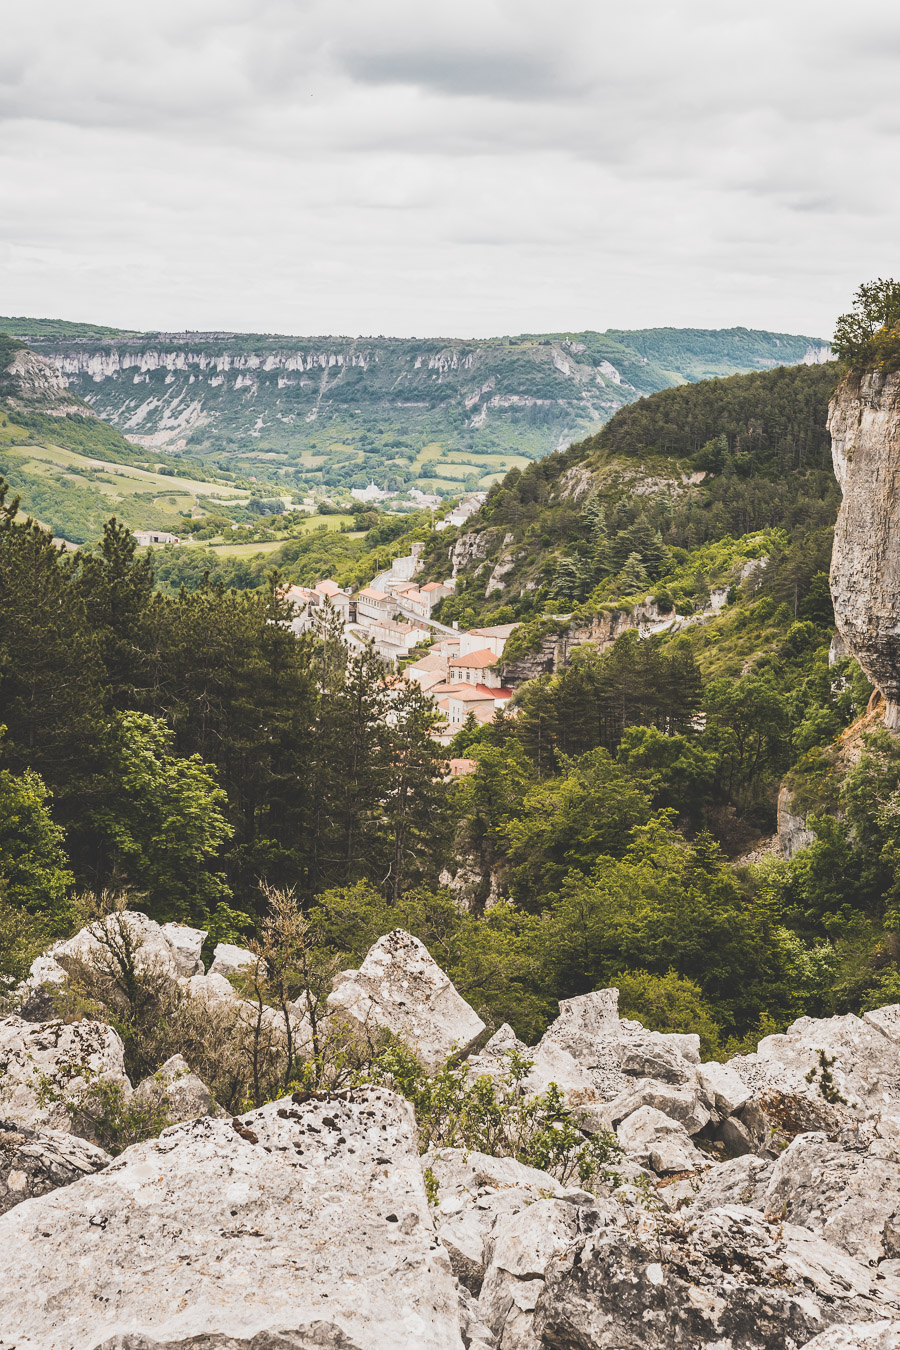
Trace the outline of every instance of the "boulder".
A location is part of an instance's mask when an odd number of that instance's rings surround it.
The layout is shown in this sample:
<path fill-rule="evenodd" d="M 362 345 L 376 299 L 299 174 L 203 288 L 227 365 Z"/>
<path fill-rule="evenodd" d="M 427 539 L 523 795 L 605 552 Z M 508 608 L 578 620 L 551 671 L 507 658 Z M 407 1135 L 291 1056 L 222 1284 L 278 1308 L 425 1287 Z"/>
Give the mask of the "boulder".
<path fill-rule="evenodd" d="M 181 1055 L 175 1055 L 165 1062 L 158 1071 L 138 1084 L 134 1091 L 134 1101 L 155 1108 L 172 1124 L 211 1114 L 214 1108 L 212 1093 L 198 1076 L 193 1073 Z"/>
<path fill-rule="evenodd" d="M 518 1039 L 509 1024 L 503 1024 L 485 1044 L 477 1055 L 470 1056 L 468 1062 L 473 1074 L 499 1077 L 508 1073 L 510 1056 L 514 1053 L 531 1062 L 532 1067 L 524 1082 L 525 1089 L 535 1094 L 546 1092 L 552 1082 L 569 1097 L 577 1094 L 579 1100 L 594 1098 L 594 1087 L 590 1074 L 561 1046 L 551 1041 L 542 1041 L 538 1046 L 529 1047 Z"/>
<path fill-rule="evenodd" d="M 161 926 L 161 931 L 170 947 L 178 975 L 189 976 L 203 972 L 201 952 L 208 931 L 174 923 L 166 923 Z"/>
<path fill-rule="evenodd" d="M 668 1083 L 650 1079 L 641 1079 L 604 1106 L 603 1110 L 612 1125 L 616 1126 L 642 1106 L 649 1106 L 683 1125 L 689 1135 L 693 1135 L 703 1129 L 710 1121 L 710 1110 L 701 1102 L 697 1093 L 689 1089 L 675 1087 Z"/>
<path fill-rule="evenodd" d="M 886 1006 L 863 1013 L 863 1021 L 895 1043 L 900 1042 L 900 1004 Z"/>
<path fill-rule="evenodd" d="M 754 1209 L 732 1204 L 697 1215 L 663 1217 L 652 1242 L 617 1229 L 601 1229 L 574 1244 L 547 1265 L 533 1327 L 540 1345 L 595 1350 L 714 1350 L 792 1350 L 835 1323 L 878 1322 L 900 1315 L 900 1282 L 886 1278 L 804 1230 L 767 1219 Z"/>
<path fill-rule="evenodd" d="M 214 949 L 213 960 L 209 968 L 208 974 L 227 977 L 253 968 L 256 964 L 258 958 L 250 951 L 240 946 L 220 942 Z"/>
<path fill-rule="evenodd" d="M 567 1250 L 580 1233 L 592 1228 L 592 1212 L 558 1199 L 539 1199 L 520 1212 L 499 1217 L 486 1244 L 487 1268 L 478 1301 L 479 1316 L 493 1333 L 500 1350 L 522 1350 L 540 1346 L 532 1331 L 534 1311 L 544 1286 L 544 1274 L 551 1259 Z"/>
<path fill-rule="evenodd" d="M 697 1074 L 700 1087 L 710 1105 L 723 1117 L 729 1117 L 739 1110 L 750 1100 L 752 1093 L 735 1070 L 728 1065 L 711 1061 L 698 1065 Z"/>
<path fill-rule="evenodd" d="M 692 1144 L 689 1134 L 682 1124 L 650 1106 L 641 1106 L 622 1121 L 616 1131 L 619 1143 L 627 1157 L 658 1172 L 665 1173 L 697 1170 L 706 1160 Z"/>
<path fill-rule="evenodd" d="M 475 1296 L 480 1292 L 488 1262 L 485 1248 L 498 1219 L 518 1214 L 542 1197 L 560 1197 L 567 1194 L 566 1188 L 548 1173 L 522 1164 L 511 1158 L 498 1158 L 475 1151 L 441 1148 L 428 1151 L 422 1159 L 435 1188 L 436 1202 L 434 1218 L 437 1233 L 450 1258 L 452 1269 L 460 1283 Z"/>
<path fill-rule="evenodd" d="M 104 1150 L 74 1135 L 49 1130 L 35 1131 L 0 1120 L 0 1215 L 22 1201 L 66 1185 L 107 1166 L 113 1159 Z"/>
<path fill-rule="evenodd" d="M 128 910 L 111 914 L 81 930 L 73 938 L 52 945 L 46 954 L 66 969 L 72 962 L 101 967 L 111 961 L 111 948 L 121 949 L 127 945 L 136 969 L 146 971 L 175 980 L 179 972 L 174 950 L 160 925 L 141 912 Z"/>
<path fill-rule="evenodd" d="M 596 1101 L 607 1102 L 632 1087 L 634 1078 L 651 1078 L 674 1085 L 696 1087 L 699 1058 L 699 1037 L 691 1035 L 659 1033 L 647 1030 L 639 1022 L 618 1018 L 618 990 L 610 988 L 559 1002 L 560 1014 L 528 1057 L 538 1060 L 551 1050 L 564 1051 L 579 1065 L 588 1082 L 590 1095 Z"/>
<path fill-rule="evenodd" d="M 29 1022 L 17 1016 L 0 1020 L 0 1116 L 15 1124 L 40 1129 L 52 1129 L 92 1138 L 91 1127 L 80 1117 L 79 1104 L 94 1083 L 103 1082 L 118 1086 L 126 1097 L 131 1095 L 131 1085 L 125 1072 L 123 1044 L 116 1031 L 104 1023 L 86 1020 L 67 1024 L 59 1020 L 41 1023 Z"/>
<path fill-rule="evenodd" d="M 762 1210 L 764 1196 L 771 1177 L 774 1163 L 749 1154 L 712 1166 L 700 1177 L 691 1201 L 691 1209 L 697 1213 L 733 1204 L 743 1205 Z"/>
<path fill-rule="evenodd" d="M 100 1346 L 284 1347 L 353 1347 L 357 1350 L 461 1350 L 458 1304 L 447 1255 L 434 1236 L 417 1151 L 415 1126 L 409 1104 L 387 1090 L 364 1089 L 297 1102 L 288 1097 L 230 1121 L 206 1118 L 174 1126 L 156 1140 L 132 1146 L 104 1171 L 10 1211 L 0 1219 L 0 1287 L 4 1288 L 1 1345 L 56 1350 L 93 1350 Z"/>
<path fill-rule="evenodd" d="M 735 1057 L 729 1064 L 755 1096 L 781 1094 L 806 1099 L 828 1109 L 835 1119 L 880 1111 L 892 1102 L 900 1102 L 900 1061 L 895 1042 L 870 1021 L 848 1014 L 825 1019 L 799 1018 L 782 1034 L 762 1038 L 755 1054 Z"/>
<path fill-rule="evenodd" d="M 860 1323 L 836 1327 L 820 1334 L 806 1344 L 801 1350 L 900 1350 L 900 1322 Z"/>
<path fill-rule="evenodd" d="M 891 1236 L 885 1248 L 885 1227 L 900 1226 L 900 1164 L 895 1153 L 878 1157 L 878 1152 L 829 1140 L 823 1133 L 799 1135 L 776 1161 L 762 1200 L 763 1209 L 816 1232 L 860 1261 L 871 1264 L 896 1255 Z"/>
<path fill-rule="evenodd" d="M 380 1029 L 388 1029 L 411 1048 L 429 1071 L 436 1071 L 452 1054 L 464 1054 L 485 1030 L 484 1023 L 460 995 L 420 941 L 402 930 L 395 930 L 377 941 L 369 951 L 360 969 L 346 974 L 337 981 L 328 999 L 328 1011 L 338 1014 L 371 1038 Z"/>
<path fill-rule="evenodd" d="M 200 951 L 206 935 L 205 931 L 174 923 L 160 925 L 138 910 L 112 914 L 79 931 L 74 937 L 54 944 L 32 963 L 28 977 L 16 989 L 16 999 L 22 1016 L 31 1021 L 49 1021 L 57 1014 L 53 996 L 67 983 L 68 972 L 75 963 L 102 969 L 110 963 L 109 941 L 120 947 L 125 943 L 133 947 L 136 967 L 158 979 L 171 981 L 203 972 Z"/>

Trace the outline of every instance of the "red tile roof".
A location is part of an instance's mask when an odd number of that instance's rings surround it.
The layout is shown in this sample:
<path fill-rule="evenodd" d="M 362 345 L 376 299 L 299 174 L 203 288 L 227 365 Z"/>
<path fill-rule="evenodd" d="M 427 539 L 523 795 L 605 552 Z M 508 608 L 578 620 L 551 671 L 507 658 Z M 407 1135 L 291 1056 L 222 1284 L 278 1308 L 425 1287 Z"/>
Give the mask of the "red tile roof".
<path fill-rule="evenodd" d="M 463 668 L 484 669 L 497 664 L 498 659 L 490 649 L 484 649 L 454 658 L 449 662 L 449 666 L 455 668 Z"/>

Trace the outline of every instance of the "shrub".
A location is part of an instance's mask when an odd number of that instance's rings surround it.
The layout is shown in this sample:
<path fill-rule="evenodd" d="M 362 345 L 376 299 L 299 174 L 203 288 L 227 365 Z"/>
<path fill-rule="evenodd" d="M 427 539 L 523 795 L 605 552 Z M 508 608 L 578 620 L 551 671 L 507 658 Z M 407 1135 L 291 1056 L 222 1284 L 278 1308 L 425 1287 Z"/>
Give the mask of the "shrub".
<path fill-rule="evenodd" d="M 533 1062 L 511 1051 L 506 1072 L 497 1076 L 474 1076 L 467 1065 L 448 1062 L 436 1075 L 428 1076 L 412 1052 L 398 1042 L 390 1042 L 377 1056 L 362 1079 L 398 1090 L 411 1102 L 416 1116 L 421 1151 L 436 1147 L 461 1148 L 500 1157 L 509 1156 L 526 1165 L 549 1172 L 564 1184 L 575 1177 L 585 1187 L 616 1176 L 609 1168 L 622 1154 L 613 1133 L 601 1131 L 586 1138 L 579 1127 L 577 1108 L 568 1107 L 558 1085 L 551 1083 L 545 1093 L 529 1094 L 524 1086 Z"/>

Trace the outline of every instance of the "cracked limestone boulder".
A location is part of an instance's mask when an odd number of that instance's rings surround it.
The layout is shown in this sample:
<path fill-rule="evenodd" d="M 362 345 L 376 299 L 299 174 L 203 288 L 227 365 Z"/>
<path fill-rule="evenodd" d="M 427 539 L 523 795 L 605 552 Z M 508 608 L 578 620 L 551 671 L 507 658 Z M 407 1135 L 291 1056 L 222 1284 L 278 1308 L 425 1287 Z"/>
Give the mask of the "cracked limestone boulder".
<path fill-rule="evenodd" d="M 214 950 L 212 963 L 207 974 L 227 977 L 231 975 L 252 970 L 257 961 L 257 957 L 247 949 L 234 944 L 218 943 Z"/>
<path fill-rule="evenodd" d="M 865 1263 L 874 1264 L 900 1254 L 896 1234 L 900 1234 L 900 1162 L 896 1153 L 876 1147 L 852 1146 L 828 1139 L 822 1132 L 799 1135 L 775 1162 L 760 1205 L 765 1211 L 821 1234 L 827 1241 Z"/>
<path fill-rule="evenodd" d="M 847 1326 L 835 1327 L 817 1336 L 805 1345 L 801 1350 L 900 1350 L 900 1322 L 886 1322 L 854 1324 Z"/>
<path fill-rule="evenodd" d="M 471 1294 L 479 1295 L 487 1266 L 486 1246 L 497 1220 L 519 1214 L 540 1199 L 550 1197 L 557 1198 L 571 1193 L 549 1173 L 525 1165 L 509 1157 L 502 1158 L 456 1148 L 435 1148 L 425 1154 L 422 1160 L 434 1188 L 434 1220 L 437 1233 L 450 1258 L 454 1275 Z"/>
<path fill-rule="evenodd" d="M 67 1024 L 59 1020 L 41 1023 L 30 1022 L 18 1017 L 0 1019 L 0 1116 L 18 1125 L 58 1130 L 91 1139 L 93 1135 L 89 1120 L 80 1109 L 85 1098 L 97 1084 L 105 1084 L 118 1091 L 123 1098 L 130 1097 L 132 1089 L 124 1067 L 124 1048 L 118 1033 L 105 1023 L 86 1020 Z"/>
<path fill-rule="evenodd" d="M 502 1216 L 495 1224 L 486 1246 L 487 1268 L 477 1304 L 481 1320 L 493 1332 L 498 1350 L 538 1350 L 542 1343 L 535 1335 L 533 1327 L 534 1312 L 543 1289 L 545 1272 L 552 1259 L 567 1250 L 580 1235 L 593 1230 L 600 1215 L 593 1210 L 558 1199 L 538 1199 L 520 1213 Z M 613 1202 L 605 1202 L 611 1211 L 615 1208 Z"/>
<path fill-rule="evenodd" d="M 202 970 L 200 951 L 206 935 L 205 931 L 174 923 L 160 925 L 140 911 L 125 911 L 110 915 L 82 929 L 71 938 L 54 944 L 32 963 L 28 977 L 16 989 L 16 998 L 22 1015 L 32 1021 L 51 1020 L 55 1014 L 54 997 L 66 984 L 74 968 L 102 970 L 114 964 L 114 951 L 127 952 L 133 957 L 135 967 L 159 980 L 175 982 L 179 977 L 188 977 Z"/>
<path fill-rule="evenodd" d="M 51 1130 L 33 1130 L 0 1120 L 0 1215 L 23 1201 L 67 1185 L 107 1166 L 113 1159 L 102 1149 L 74 1135 Z"/>
<path fill-rule="evenodd" d="M 539 1346 L 598 1350 L 794 1350 L 834 1324 L 894 1321 L 900 1316 L 900 1281 L 884 1277 L 806 1230 L 769 1220 L 756 1209 L 733 1205 L 686 1217 L 671 1215 L 658 1220 L 654 1240 L 619 1230 L 600 1230 L 575 1243 L 548 1264 L 533 1323 Z"/>
<path fill-rule="evenodd" d="M 776 1094 L 805 1100 L 837 1121 L 884 1110 L 892 1103 L 900 1103 L 900 1059 L 895 1038 L 884 1031 L 883 1026 L 896 1024 L 887 1016 L 865 1020 L 850 1013 L 826 1019 L 799 1018 L 782 1034 L 762 1038 L 754 1054 L 734 1057 L 728 1064 L 758 1099 Z M 817 1123 L 806 1128 L 822 1128 Z M 889 1009 L 877 1010 L 886 1015 Z"/>
<path fill-rule="evenodd" d="M 694 1172 L 709 1161 L 696 1148 L 683 1124 L 651 1106 L 641 1106 L 620 1122 L 616 1132 L 619 1144 L 628 1158 L 642 1165 L 649 1165 L 656 1173 Z"/>
<path fill-rule="evenodd" d="M 552 1049 L 565 1051 L 578 1065 L 587 1078 L 594 1100 L 608 1102 L 632 1086 L 635 1079 L 651 1078 L 672 1085 L 696 1088 L 699 1059 L 699 1036 L 648 1031 L 639 1022 L 618 1018 L 618 989 L 608 988 L 559 1002 L 560 1014 L 528 1057 L 536 1058 Z"/>
<path fill-rule="evenodd" d="M 215 1106 L 211 1091 L 202 1080 L 192 1072 L 181 1055 L 175 1055 L 165 1062 L 156 1073 L 141 1081 L 134 1089 L 134 1102 L 158 1111 L 171 1125 L 211 1114 Z"/>
<path fill-rule="evenodd" d="M 161 931 L 170 948 L 178 975 L 187 977 L 203 972 L 201 952 L 208 931 L 174 923 L 166 923 L 161 926 Z"/>
<path fill-rule="evenodd" d="M 94 1350 L 101 1346 L 341 1347 L 359 1350 L 462 1350 L 457 1296 L 447 1256 L 434 1234 L 422 1176 L 411 1109 L 400 1097 L 378 1088 L 277 1101 L 233 1120 L 207 1118 L 174 1126 L 157 1139 L 130 1147 L 102 1172 L 18 1207 L 0 1218 L 0 1286 L 3 1290 L 1 1350 Z"/>
<path fill-rule="evenodd" d="M 436 1071 L 450 1056 L 464 1054 L 486 1030 L 483 1021 L 465 1001 L 419 940 L 399 928 L 379 939 L 369 951 L 359 971 L 345 972 L 335 983 L 327 1002 L 328 1009 L 370 1038 L 385 1028 L 410 1047 L 429 1071 Z"/>

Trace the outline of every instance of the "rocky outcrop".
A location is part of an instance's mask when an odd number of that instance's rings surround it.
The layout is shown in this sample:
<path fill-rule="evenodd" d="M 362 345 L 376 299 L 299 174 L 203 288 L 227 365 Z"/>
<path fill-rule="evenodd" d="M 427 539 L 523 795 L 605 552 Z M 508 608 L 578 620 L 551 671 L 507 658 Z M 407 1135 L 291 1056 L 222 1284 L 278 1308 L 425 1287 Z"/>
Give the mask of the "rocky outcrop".
<path fill-rule="evenodd" d="M 777 800 L 777 835 L 778 845 L 782 858 L 788 860 L 815 841 L 815 834 L 808 826 L 805 816 L 793 810 L 793 797 L 787 786 L 781 785 Z"/>
<path fill-rule="evenodd" d="M 462 1350 L 457 1299 L 446 1253 L 433 1233 L 418 1156 L 412 1111 L 402 1099 L 378 1089 L 296 1103 L 288 1097 L 233 1120 L 202 1120 L 170 1128 L 157 1140 L 131 1147 L 103 1172 L 12 1210 L 0 1219 L 0 1285 L 3 1289 L 0 1346 L 27 1350 L 94 1350 L 103 1343 L 353 1347 L 357 1350 Z M 147 1340 L 114 1340 L 130 1335 Z"/>
<path fill-rule="evenodd" d="M 80 1128 L 78 1123 L 79 1105 L 92 1085 L 101 1082 L 119 1088 L 130 1095 L 131 1085 L 125 1072 L 123 1044 L 116 1031 L 104 1023 L 86 1020 L 68 1024 L 59 1020 L 34 1024 L 16 1016 L 0 1020 L 0 1117 L 22 1126 L 91 1135 L 89 1127 Z"/>
<path fill-rule="evenodd" d="M 609 1218 L 592 1234 L 549 1263 L 534 1319 L 535 1345 L 562 1350 L 695 1350 L 699 1347 L 735 1350 L 792 1350 L 835 1322 L 878 1322 L 900 1317 L 900 1281 L 882 1276 L 804 1230 L 741 1205 L 730 1205 L 684 1220 L 674 1217 L 656 1224 L 653 1239 L 613 1226 Z"/>
<path fill-rule="evenodd" d="M 9 407 L 17 411 L 36 412 L 55 417 L 79 416 L 94 419 L 97 415 L 86 402 L 71 393 L 66 380 L 55 363 L 23 346 L 16 349 L 9 363 L 5 368 L 12 391 L 5 396 Z"/>
<path fill-rule="evenodd" d="M 340 1015 L 369 1038 L 386 1029 L 410 1045 L 427 1069 L 436 1070 L 453 1054 L 465 1054 L 484 1031 L 486 1026 L 460 995 L 420 941 L 401 930 L 395 930 L 376 941 L 359 970 L 345 972 L 338 978 L 328 999 L 329 1012 Z"/>
<path fill-rule="evenodd" d="M 105 1168 L 113 1159 L 102 1149 L 74 1135 L 50 1130 L 35 1131 L 0 1120 L 0 1215 L 27 1199 L 45 1194 Z"/>
<path fill-rule="evenodd" d="M 527 1145 L 548 1170 L 470 1148 L 433 1146 L 420 1159 L 411 1108 L 385 1087 L 298 1093 L 234 1118 L 222 1117 L 203 1084 L 177 1054 L 133 1091 L 121 1071 L 121 1041 L 102 1023 L 0 1022 L 0 1115 L 8 1100 L 32 1126 L 10 1125 L 0 1136 L 0 1350 L 406 1350 L 799 1350 L 896 1350 L 900 1317 L 900 1005 L 827 1019 L 804 1018 L 728 1064 L 702 1063 L 696 1035 L 655 1032 L 618 1014 L 618 991 L 608 988 L 561 1002 L 559 1016 L 533 1048 L 504 1025 L 474 1054 L 483 1025 L 418 940 L 398 929 L 376 942 L 360 968 L 337 977 L 325 1021 L 354 1028 L 363 1046 L 386 1029 L 405 1042 L 431 1071 L 456 1054 L 483 1140 L 491 1129 L 498 1148 L 518 1149 L 492 1085 L 525 1131 L 556 1084 L 566 1109 L 550 1118 L 577 1141 L 565 1159 L 544 1139 Z M 67 1118 L 78 1113 L 79 1092 L 103 1074 L 147 1117 L 195 1117 L 111 1159 L 77 1139 L 50 1132 L 49 1102 Z M 223 974 L 179 974 L 172 953 L 169 977 L 184 996 L 225 1005 L 238 1020 L 245 1005 Z M 239 971 L 247 952 L 222 951 L 222 964 Z M 195 939 L 181 944 L 183 969 L 195 962 Z M 151 950 L 167 969 L 159 934 L 149 929 Z M 531 1064 L 510 1076 L 512 1055 Z M 467 1138 L 455 1119 L 447 1138 Z"/>
<path fill-rule="evenodd" d="M 21 1014 L 29 1020 L 50 1021 L 55 1011 L 54 994 L 63 989 L 73 969 L 87 969 L 101 973 L 115 968 L 121 957 L 134 962 L 136 969 L 158 981 L 175 983 L 202 971 L 201 950 L 207 931 L 173 923 L 160 925 L 140 911 L 130 910 L 109 915 L 82 929 L 71 938 L 54 944 L 33 962 L 28 977 L 17 989 L 15 995 Z"/>
<path fill-rule="evenodd" d="M 886 726 L 900 730 L 900 504 L 895 485 L 900 465 L 900 371 L 887 375 L 877 372 L 850 372 L 839 385 L 829 409 L 834 469 L 844 495 L 835 530 L 830 580 L 837 627 L 845 645 L 887 699 Z"/>

